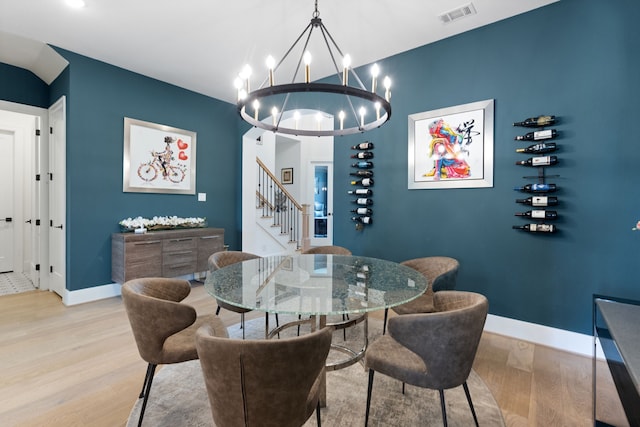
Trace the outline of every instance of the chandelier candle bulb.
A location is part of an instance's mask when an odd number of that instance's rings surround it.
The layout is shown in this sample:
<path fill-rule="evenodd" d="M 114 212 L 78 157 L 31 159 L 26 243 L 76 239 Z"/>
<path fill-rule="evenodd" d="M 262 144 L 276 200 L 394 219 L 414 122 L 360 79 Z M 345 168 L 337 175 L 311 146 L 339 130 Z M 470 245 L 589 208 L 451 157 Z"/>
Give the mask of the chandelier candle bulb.
<path fill-rule="evenodd" d="M 344 111 L 341 110 L 339 113 L 340 129 L 341 130 L 345 129 L 344 128 L 344 123 L 345 115 Z"/>
<path fill-rule="evenodd" d="M 380 102 L 377 102 L 373 105 L 375 106 L 376 114 L 376 120 L 379 120 L 380 118 L 380 110 L 381 106 Z"/>
<path fill-rule="evenodd" d="M 391 92 L 390 87 L 391 89 L 391 80 L 387 75 L 384 79 L 383 84 L 385 88 L 385 98 L 387 102 L 390 102 Z"/>
<path fill-rule="evenodd" d="M 344 56 L 343 61 L 343 85 L 346 86 L 348 85 L 348 74 L 349 68 L 351 64 L 351 58 L 349 54 L 348 54 Z"/>
<path fill-rule="evenodd" d="M 240 76 L 245 82 L 245 89 L 247 93 L 247 94 L 251 92 L 250 89 L 250 77 L 252 73 L 252 71 L 251 67 L 247 64 L 247 66 L 246 64 L 241 72 Z"/>
<path fill-rule="evenodd" d="M 272 114 L 273 126 L 276 126 L 277 124 L 277 119 L 278 111 L 277 107 L 274 106 L 271 111 Z"/>
<path fill-rule="evenodd" d="M 257 99 L 253 101 L 254 115 L 255 120 L 258 120 L 259 116 L 259 110 L 260 104 L 258 100 Z"/>
<path fill-rule="evenodd" d="M 359 113 L 361 118 L 361 126 L 363 129 L 364 125 L 364 118 L 366 111 L 364 107 L 362 107 L 359 109 Z"/>
<path fill-rule="evenodd" d="M 311 58 L 312 60 L 311 54 L 307 51 L 306 50 L 303 56 L 303 60 L 305 65 L 305 83 L 310 83 L 310 68 Z"/>
<path fill-rule="evenodd" d="M 274 85 L 274 70 L 276 61 L 275 60 L 273 56 L 269 55 L 266 60 L 266 64 L 268 68 L 269 72 L 269 85 L 272 86 Z"/>
<path fill-rule="evenodd" d="M 371 68 L 372 80 L 372 90 L 371 88 L 372 93 L 375 93 L 377 88 L 377 78 L 379 74 L 379 66 L 375 63 L 374 63 Z"/>
<path fill-rule="evenodd" d="M 299 122 L 301 115 L 299 111 L 295 111 L 293 116 L 294 118 L 295 125 L 295 129 L 298 129 Z"/>

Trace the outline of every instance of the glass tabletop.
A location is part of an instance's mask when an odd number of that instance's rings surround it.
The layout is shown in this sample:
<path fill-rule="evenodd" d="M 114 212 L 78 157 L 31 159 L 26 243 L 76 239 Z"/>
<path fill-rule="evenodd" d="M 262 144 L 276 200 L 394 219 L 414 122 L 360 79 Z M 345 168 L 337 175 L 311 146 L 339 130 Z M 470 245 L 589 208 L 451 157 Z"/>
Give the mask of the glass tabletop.
<path fill-rule="evenodd" d="M 426 278 L 416 270 L 394 262 L 369 257 L 317 254 L 291 256 L 273 256 L 254 259 L 231 265 L 210 273 L 205 282 L 205 287 L 212 296 L 230 304 L 249 309 L 284 314 L 319 315 L 360 313 L 392 307 L 412 300 L 424 293 L 428 285 Z"/>

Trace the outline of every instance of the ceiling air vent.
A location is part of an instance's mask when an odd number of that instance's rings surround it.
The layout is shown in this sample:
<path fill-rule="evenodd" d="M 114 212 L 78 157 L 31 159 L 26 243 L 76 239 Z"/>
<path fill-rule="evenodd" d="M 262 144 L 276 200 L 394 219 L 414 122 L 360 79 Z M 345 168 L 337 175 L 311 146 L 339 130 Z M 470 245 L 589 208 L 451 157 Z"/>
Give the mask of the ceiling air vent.
<path fill-rule="evenodd" d="M 439 19 L 446 24 L 459 19 L 467 16 L 476 14 L 476 10 L 472 3 L 467 4 L 439 15 Z"/>

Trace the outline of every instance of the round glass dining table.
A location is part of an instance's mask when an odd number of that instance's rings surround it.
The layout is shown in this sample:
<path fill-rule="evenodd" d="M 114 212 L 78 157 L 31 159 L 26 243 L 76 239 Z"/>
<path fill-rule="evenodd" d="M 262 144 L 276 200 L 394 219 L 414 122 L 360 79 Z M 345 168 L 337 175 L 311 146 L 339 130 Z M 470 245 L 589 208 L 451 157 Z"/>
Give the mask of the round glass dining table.
<path fill-rule="evenodd" d="M 368 344 L 368 312 L 388 308 L 411 301 L 424 293 L 428 285 L 426 278 L 415 270 L 395 262 L 368 257 L 319 254 L 305 254 L 292 256 L 271 256 L 253 259 L 234 264 L 209 273 L 204 285 L 210 295 L 227 303 L 243 308 L 277 314 L 293 314 L 304 320 L 292 321 L 270 331 L 267 316 L 265 334 L 267 338 L 274 336 L 284 328 L 308 322 L 313 329 L 328 326 L 340 329 L 364 322 L 364 345 L 356 351 L 337 343 L 332 343 L 332 349 L 349 354 L 349 359 L 327 363 L 326 370 L 340 369 L 349 366 L 363 358 Z M 343 315 L 344 322 L 326 323 L 329 315 Z M 321 401 L 323 407 L 326 401 L 325 388 Z"/>
<path fill-rule="evenodd" d="M 425 277 L 415 270 L 395 262 L 367 257 L 318 254 L 291 256 L 271 256 L 249 260 L 234 264 L 212 272 L 205 281 L 206 291 L 216 298 L 239 307 L 279 314 L 312 315 L 352 314 L 384 309 L 408 302 L 424 293 L 428 285 Z"/>

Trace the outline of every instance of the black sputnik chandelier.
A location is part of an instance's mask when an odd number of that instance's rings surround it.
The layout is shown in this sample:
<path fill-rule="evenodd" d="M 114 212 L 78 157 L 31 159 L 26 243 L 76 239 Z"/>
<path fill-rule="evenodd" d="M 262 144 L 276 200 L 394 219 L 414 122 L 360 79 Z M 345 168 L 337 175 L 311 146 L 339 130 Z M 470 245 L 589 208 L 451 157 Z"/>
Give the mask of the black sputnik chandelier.
<path fill-rule="evenodd" d="M 271 55 L 266 58 L 267 71 L 265 79 L 257 89 L 251 90 L 251 67 L 246 65 L 235 80 L 238 113 L 247 122 L 256 127 L 277 133 L 306 136 L 339 136 L 360 133 L 380 127 L 391 118 L 391 81 L 388 76 L 383 79 L 383 87 L 384 97 L 377 94 L 379 69 L 377 63 L 371 66 L 371 87 L 367 89 L 352 67 L 350 55 L 343 53 L 320 19 L 317 0 L 315 0 L 315 8 L 311 21 L 278 63 Z M 311 82 L 311 53 L 307 49 L 314 30 L 321 35 L 336 73 L 336 83 Z M 276 84 L 278 69 L 296 49 L 300 52 L 290 83 Z M 331 128 L 321 125 L 322 115 L 318 112 L 316 121 L 302 118 L 300 111 L 317 110 L 333 116 L 335 122 Z M 337 66 L 336 58 L 341 59 L 342 67 Z M 303 64 L 305 73 L 298 74 Z M 331 75 L 325 81 L 334 79 Z M 302 50 L 298 45 L 302 43 Z M 349 85 L 350 81 L 356 85 Z"/>

